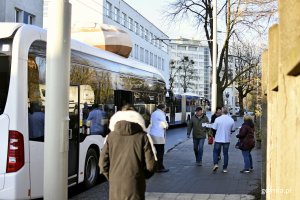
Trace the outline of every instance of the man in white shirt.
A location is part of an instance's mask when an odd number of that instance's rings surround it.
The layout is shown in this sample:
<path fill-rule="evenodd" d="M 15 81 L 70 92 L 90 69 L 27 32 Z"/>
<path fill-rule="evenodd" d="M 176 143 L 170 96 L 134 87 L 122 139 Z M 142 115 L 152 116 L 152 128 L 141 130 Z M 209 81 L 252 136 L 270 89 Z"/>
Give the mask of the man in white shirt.
<path fill-rule="evenodd" d="M 158 161 L 157 172 L 167 172 L 170 170 L 165 168 L 163 164 L 164 148 L 166 140 L 166 136 L 165 134 L 168 127 L 168 124 L 166 120 L 166 113 L 165 115 L 166 106 L 162 104 L 161 104 L 157 106 L 157 110 L 151 114 L 150 134 L 157 152 L 157 157 Z"/>
<path fill-rule="evenodd" d="M 214 123 L 212 126 L 213 129 L 216 130 L 215 141 L 213 153 L 213 160 L 214 164 L 213 171 L 215 172 L 218 168 L 218 152 L 222 151 L 221 150 L 221 147 L 223 147 L 223 153 L 224 159 L 223 172 L 225 173 L 229 172 L 227 171 L 228 161 L 228 152 L 230 143 L 231 133 L 235 131 L 234 122 L 234 120 L 228 115 L 228 111 L 226 107 L 222 107 L 222 114 L 220 117 L 216 118 Z"/>

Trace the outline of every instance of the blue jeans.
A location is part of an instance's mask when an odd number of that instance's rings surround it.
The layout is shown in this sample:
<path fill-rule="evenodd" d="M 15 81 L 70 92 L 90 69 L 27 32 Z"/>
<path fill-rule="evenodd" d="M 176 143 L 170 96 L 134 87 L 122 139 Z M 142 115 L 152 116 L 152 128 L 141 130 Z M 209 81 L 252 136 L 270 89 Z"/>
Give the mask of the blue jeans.
<path fill-rule="evenodd" d="M 242 154 L 244 159 L 244 169 L 248 169 L 247 170 L 254 168 L 253 167 L 252 159 L 251 150 L 242 150 Z"/>
<path fill-rule="evenodd" d="M 203 148 L 205 140 L 205 138 L 193 138 L 194 150 L 195 155 L 196 159 L 196 162 L 198 162 L 202 161 L 203 153 Z"/>
<path fill-rule="evenodd" d="M 230 143 L 223 143 L 215 142 L 214 146 L 213 155 L 213 160 L 214 164 L 218 164 L 218 157 L 221 151 L 221 147 L 223 147 L 223 152 L 224 162 L 223 169 L 227 169 L 228 163 L 229 158 L 228 153 Z"/>

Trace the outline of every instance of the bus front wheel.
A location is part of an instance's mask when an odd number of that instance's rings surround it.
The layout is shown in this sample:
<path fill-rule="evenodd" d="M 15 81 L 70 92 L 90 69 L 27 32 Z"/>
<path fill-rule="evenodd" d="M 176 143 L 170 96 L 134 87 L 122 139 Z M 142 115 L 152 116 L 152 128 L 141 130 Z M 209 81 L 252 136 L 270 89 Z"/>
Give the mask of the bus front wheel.
<path fill-rule="evenodd" d="M 96 184 L 99 174 L 98 160 L 99 160 L 98 156 L 96 152 L 93 148 L 90 148 L 87 153 L 85 163 L 84 180 L 84 184 L 86 188 L 90 188 Z"/>

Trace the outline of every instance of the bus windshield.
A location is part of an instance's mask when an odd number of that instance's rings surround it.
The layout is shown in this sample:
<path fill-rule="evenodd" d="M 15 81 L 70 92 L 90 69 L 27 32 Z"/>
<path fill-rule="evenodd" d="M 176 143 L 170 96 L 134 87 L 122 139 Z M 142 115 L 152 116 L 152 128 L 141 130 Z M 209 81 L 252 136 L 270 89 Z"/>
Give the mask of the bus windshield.
<path fill-rule="evenodd" d="M 7 99 L 9 85 L 10 77 L 10 67 L 11 69 L 10 62 L 11 58 L 9 54 L 10 54 L 10 46 L 9 44 L 10 42 L 6 40 L 0 40 L 0 114 L 3 114 L 5 107 Z"/>

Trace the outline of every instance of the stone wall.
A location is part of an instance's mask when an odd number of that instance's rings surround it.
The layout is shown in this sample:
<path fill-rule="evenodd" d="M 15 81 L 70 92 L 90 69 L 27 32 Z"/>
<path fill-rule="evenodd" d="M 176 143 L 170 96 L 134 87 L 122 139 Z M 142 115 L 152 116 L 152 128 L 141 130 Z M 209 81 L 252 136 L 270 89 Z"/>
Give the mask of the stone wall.
<path fill-rule="evenodd" d="M 262 88 L 267 104 L 263 114 L 267 117 L 265 124 L 267 124 L 265 135 L 267 148 L 266 161 L 266 188 L 262 187 L 265 199 L 274 200 L 288 199 L 292 200 L 300 198 L 300 149 L 297 148 L 300 147 L 300 15 L 298 14 L 300 10 L 300 0 L 279 0 L 279 24 L 272 26 L 269 30 L 269 48 L 264 53 L 262 57 L 263 69 L 263 73 Z"/>

